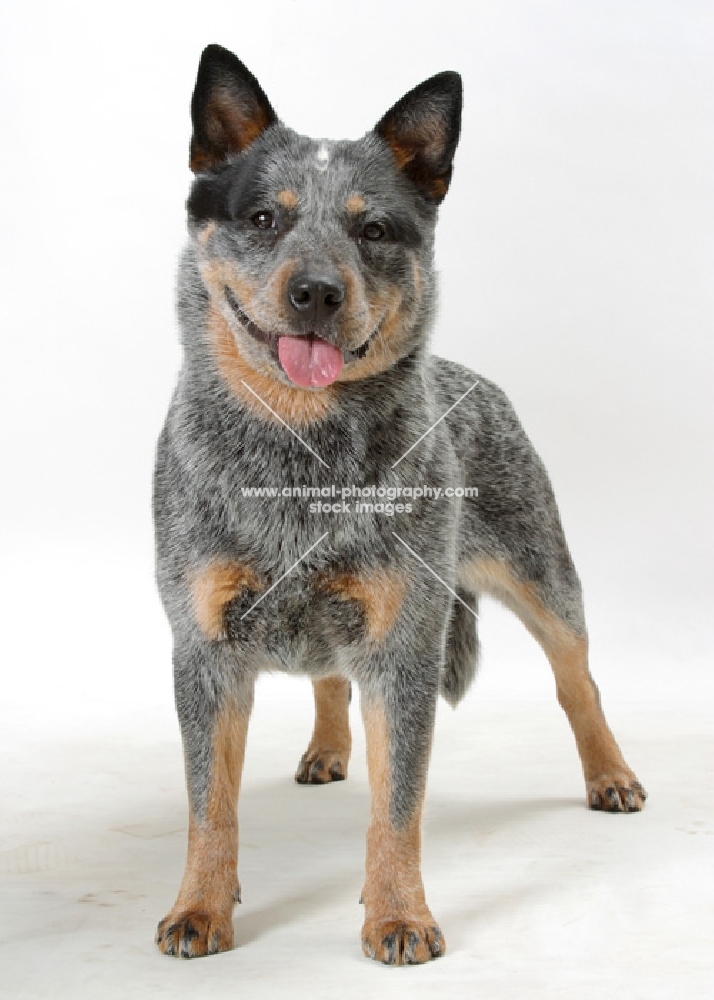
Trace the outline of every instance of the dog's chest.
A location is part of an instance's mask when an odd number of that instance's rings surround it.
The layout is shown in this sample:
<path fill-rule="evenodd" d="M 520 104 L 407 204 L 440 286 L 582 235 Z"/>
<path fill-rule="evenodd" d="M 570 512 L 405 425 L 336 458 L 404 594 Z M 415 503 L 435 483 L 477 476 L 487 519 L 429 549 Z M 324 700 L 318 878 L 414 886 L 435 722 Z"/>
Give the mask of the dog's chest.
<path fill-rule="evenodd" d="M 339 652 L 351 649 L 355 652 L 370 639 L 370 605 L 355 579 L 349 581 L 341 576 L 295 571 L 293 580 L 284 579 L 271 589 L 247 587 L 229 603 L 225 612 L 225 628 L 228 639 L 244 653 L 254 651 L 256 656 L 265 657 L 277 667 L 287 671 L 321 675 L 333 671 Z"/>

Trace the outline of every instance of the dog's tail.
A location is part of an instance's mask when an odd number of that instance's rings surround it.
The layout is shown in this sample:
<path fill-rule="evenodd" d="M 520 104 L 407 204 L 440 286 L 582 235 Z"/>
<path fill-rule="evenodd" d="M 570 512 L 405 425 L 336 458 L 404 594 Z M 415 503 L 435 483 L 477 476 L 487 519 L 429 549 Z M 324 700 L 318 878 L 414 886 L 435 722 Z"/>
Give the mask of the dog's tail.
<path fill-rule="evenodd" d="M 480 647 L 477 631 L 477 618 L 478 598 L 472 593 L 458 587 L 457 592 L 460 601 L 453 602 L 445 653 L 445 661 L 440 680 L 440 693 L 449 704 L 455 708 L 464 696 L 473 681 L 477 671 Z"/>

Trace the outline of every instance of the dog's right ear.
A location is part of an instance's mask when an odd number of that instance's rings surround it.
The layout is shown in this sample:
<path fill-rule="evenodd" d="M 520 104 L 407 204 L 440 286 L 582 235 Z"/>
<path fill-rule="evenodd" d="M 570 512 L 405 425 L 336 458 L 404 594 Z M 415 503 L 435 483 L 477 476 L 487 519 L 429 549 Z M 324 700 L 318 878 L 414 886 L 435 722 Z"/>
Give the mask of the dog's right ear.
<path fill-rule="evenodd" d="M 202 54 L 191 104 L 193 131 L 190 147 L 190 168 L 195 174 L 221 167 L 231 154 L 239 153 L 248 148 L 263 131 L 278 119 L 265 94 L 255 78 L 234 54 L 221 46 L 213 44 L 205 48 Z"/>

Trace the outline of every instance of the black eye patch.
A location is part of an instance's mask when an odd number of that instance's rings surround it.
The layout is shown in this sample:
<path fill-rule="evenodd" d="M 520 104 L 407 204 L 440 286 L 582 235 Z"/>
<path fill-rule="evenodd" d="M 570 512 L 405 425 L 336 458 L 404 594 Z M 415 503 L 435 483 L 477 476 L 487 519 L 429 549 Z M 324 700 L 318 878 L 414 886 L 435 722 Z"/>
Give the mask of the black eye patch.
<path fill-rule="evenodd" d="M 262 207 L 261 203 L 266 203 L 261 167 L 262 157 L 250 149 L 236 162 L 228 164 L 218 172 L 199 175 L 195 180 L 188 198 L 187 207 L 189 214 L 194 221 L 201 222 L 210 220 L 229 221 L 248 218 Z"/>
<path fill-rule="evenodd" d="M 211 220 L 228 221 L 231 217 L 228 205 L 228 195 L 230 184 L 224 174 L 207 174 L 198 176 L 191 189 L 187 202 L 187 208 L 190 218 L 197 223 L 205 222 Z"/>

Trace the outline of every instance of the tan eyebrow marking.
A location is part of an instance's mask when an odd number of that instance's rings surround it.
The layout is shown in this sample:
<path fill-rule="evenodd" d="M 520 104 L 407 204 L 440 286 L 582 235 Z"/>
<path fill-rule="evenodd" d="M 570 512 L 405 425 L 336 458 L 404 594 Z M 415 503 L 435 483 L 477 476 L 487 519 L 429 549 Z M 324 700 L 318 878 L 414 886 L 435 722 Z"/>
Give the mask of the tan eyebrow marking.
<path fill-rule="evenodd" d="M 286 209 L 290 210 L 295 208 L 299 200 L 296 192 L 291 189 L 283 189 L 278 193 L 277 198 L 278 202 Z"/>
<path fill-rule="evenodd" d="M 345 204 L 347 211 L 353 214 L 357 214 L 365 210 L 366 203 L 363 197 L 357 194 L 353 194 L 347 199 Z"/>

